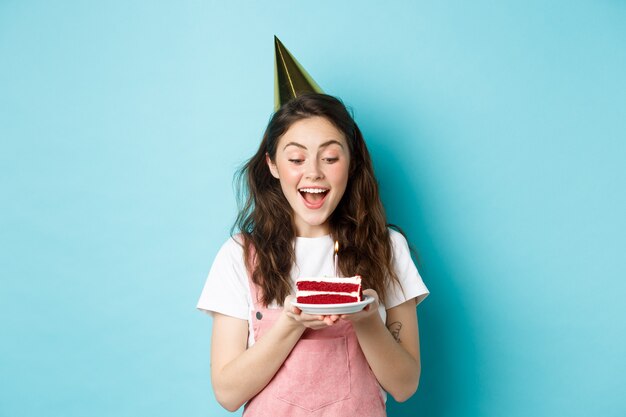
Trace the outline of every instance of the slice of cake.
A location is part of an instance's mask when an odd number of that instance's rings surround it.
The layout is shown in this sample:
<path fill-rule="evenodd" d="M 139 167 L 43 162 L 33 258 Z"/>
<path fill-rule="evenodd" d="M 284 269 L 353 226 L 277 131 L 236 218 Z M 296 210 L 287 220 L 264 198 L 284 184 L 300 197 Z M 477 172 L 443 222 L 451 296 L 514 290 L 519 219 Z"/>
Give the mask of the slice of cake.
<path fill-rule="evenodd" d="M 300 278 L 296 280 L 296 302 L 306 304 L 338 304 L 356 302 L 362 301 L 363 297 L 361 282 L 361 276 L 357 276 L 351 277 L 332 277 Z"/>

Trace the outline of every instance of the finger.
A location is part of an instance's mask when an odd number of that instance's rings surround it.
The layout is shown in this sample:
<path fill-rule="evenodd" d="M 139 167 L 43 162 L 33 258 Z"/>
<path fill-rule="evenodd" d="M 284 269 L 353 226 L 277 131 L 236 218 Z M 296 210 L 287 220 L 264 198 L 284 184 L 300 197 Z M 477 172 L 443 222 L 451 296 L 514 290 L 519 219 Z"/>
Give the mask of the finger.
<path fill-rule="evenodd" d="M 372 289 L 365 289 L 367 290 L 363 290 L 363 294 L 366 295 L 373 297 L 377 302 L 379 299 L 379 297 L 376 291 Z"/>
<path fill-rule="evenodd" d="M 302 321 L 323 321 L 324 317 L 325 316 L 317 315 L 313 315 L 301 312 L 299 315 Z"/>
<path fill-rule="evenodd" d="M 317 330 L 327 328 L 329 327 L 329 325 L 325 323 L 322 322 L 322 323 L 314 325 L 309 325 L 305 327 L 315 330 Z"/>
<path fill-rule="evenodd" d="M 293 297 L 292 295 L 286 297 L 283 304 L 285 309 L 288 311 L 294 312 L 294 313 L 298 314 L 296 310 L 298 308 L 292 305 Z"/>

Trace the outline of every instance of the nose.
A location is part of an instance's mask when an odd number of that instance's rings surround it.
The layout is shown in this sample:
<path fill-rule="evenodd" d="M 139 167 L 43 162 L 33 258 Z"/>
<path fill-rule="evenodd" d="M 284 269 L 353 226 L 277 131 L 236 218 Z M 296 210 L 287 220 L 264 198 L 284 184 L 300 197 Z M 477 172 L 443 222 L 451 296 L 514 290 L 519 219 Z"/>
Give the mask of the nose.
<path fill-rule="evenodd" d="M 323 178 L 324 176 L 320 168 L 320 165 L 318 160 L 314 159 L 310 159 L 307 164 L 306 167 L 305 175 L 307 179 L 314 180 L 318 180 Z"/>

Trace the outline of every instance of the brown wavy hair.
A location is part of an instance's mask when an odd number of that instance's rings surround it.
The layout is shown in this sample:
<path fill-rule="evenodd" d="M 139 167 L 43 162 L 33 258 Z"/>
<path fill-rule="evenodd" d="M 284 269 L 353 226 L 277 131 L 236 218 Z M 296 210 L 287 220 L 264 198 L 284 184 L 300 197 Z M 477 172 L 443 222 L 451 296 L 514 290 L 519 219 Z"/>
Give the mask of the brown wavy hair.
<path fill-rule="evenodd" d="M 331 238 L 338 241 L 340 249 L 339 269 L 344 276 L 362 275 L 363 288 L 373 288 L 384 302 L 389 284 L 401 286 L 392 264 L 392 249 L 384 209 L 380 199 L 378 187 L 369 153 L 359 128 L 342 102 L 338 99 L 329 95 L 308 93 L 293 99 L 281 107 L 271 118 L 257 152 L 237 173 L 235 178 L 239 213 L 231 232 L 241 233 L 245 264 L 252 273 L 252 281 L 262 289 L 262 303 L 266 306 L 274 301 L 281 305 L 286 297 L 292 293 L 293 284 L 290 275 L 295 260 L 294 243 L 296 231 L 293 219 L 293 211 L 281 189 L 279 180 L 272 176 L 266 162 L 266 154 L 274 161 L 279 140 L 292 124 L 303 119 L 317 116 L 324 117 L 343 133 L 349 146 L 350 156 L 349 177 L 345 193 L 329 219 Z"/>

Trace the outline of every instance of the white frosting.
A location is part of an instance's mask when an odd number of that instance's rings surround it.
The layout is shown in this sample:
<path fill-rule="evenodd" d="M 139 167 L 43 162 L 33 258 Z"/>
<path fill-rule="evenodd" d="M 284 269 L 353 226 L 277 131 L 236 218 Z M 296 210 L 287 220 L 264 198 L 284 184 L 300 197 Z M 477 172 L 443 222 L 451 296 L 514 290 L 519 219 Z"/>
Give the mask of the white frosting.
<path fill-rule="evenodd" d="M 350 296 L 357 297 L 358 299 L 359 293 L 358 291 L 347 293 L 349 292 L 338 292 L 318 291 L 297 291 L 297 296 L 299 297 L 303 297 L 317 295 L 321 294 L 338 295 Z"/>
<path fill-rule="evenodd" d="M 361 276 L 355 276 L 353 277 L 324 277 L 302 278 L 298 278 L 296 282 L 305 281 L 319 282 L 338 283 L 361 284 Z"/>

